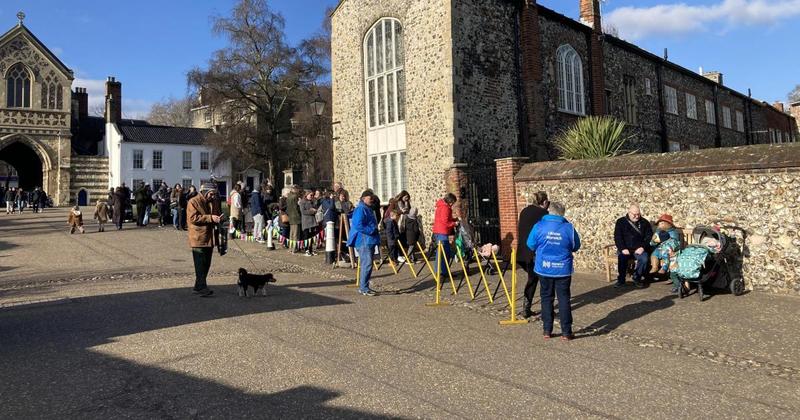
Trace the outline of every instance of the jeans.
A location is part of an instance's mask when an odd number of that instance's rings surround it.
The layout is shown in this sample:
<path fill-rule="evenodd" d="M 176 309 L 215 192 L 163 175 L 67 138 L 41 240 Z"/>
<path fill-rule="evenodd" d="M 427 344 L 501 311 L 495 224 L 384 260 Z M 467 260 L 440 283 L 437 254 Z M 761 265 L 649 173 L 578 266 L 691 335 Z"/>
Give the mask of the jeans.
<path fill-rule="evenodd" d="M 264 216 L 261 214 L 257 214 L 253 216 L 253 220 L 254 224 L 253 229 L 254 236 L 256 240 L 263 240 L 264 220 Z"/>
<path fill-rule="evenodd" d="M 150 219 L 151 206 L 147 205 L 144 210 L 144 214 L 142 220 L 142 225 L 145 226 L 149 225 Z"/>
<path fill-rule="evenodd" d="M 213 252 L 213 247 L 203 247 L 201 248 L 192 248 L 192 253 L 196 277 L 194 288 L 195 291 L 201 290 L 207 288 L 207 276 L 210 269 Z"/>
<path fill-rule="evenodd" d="M 17 200 L 16 205 L 19 213 L 21 214 L 24 208 L 24 201 L 21 200 Z"/>
<path fill-rule="evenodd" d="M 369 285 L 370 279 L 373 269 L 373 257 L 374 247 L 369 247 L 361 246 L 356 249 L 358 254 L 360 267 L 359 278 L 359 288 L 362 293 L 365 293 L 369 291 Z"/>
<path fill-rule="evenodd" d="M 6 203 L 6 207 L 7 213 L 12 213 L 14 209 L 14 205 L 13 201 L 7 201 Z"/>
<path fill-rule="evenodd" d="M 571 296 L 570 290 L 571 282 L 571 276 L 563 277 L 551 277 L 539 276 L 541 284 L 541 317 L 543 324 L 544 334 L 550 335 L 553 329 L 554 309 L 553 305 L 554 299 L 554 293 L 558 300 L 559 310 L 559 318 L 562 335 L 567 336 L 572 336 L 572 322 L 573 322 L 570 302 Z"/>
<path fill-rule="evenodd" d="M 450 260 L 454 257 L 450 246 L 449 239 L 448 235 L 440 234 L 434 234 L 434 238 L 437 243 L 437 261 L 436 272 L 438 277 L 442 280 L 441 273 L 446 273 L 449 265 Z M 442 243 L 443 250 L 444 254 L 443 257 L 445 257 L 440 259 L 438 249 L 438 243 Z"/>
<path fill-rule="evenodd" d="M 618 255 L 618 275 L 617 284 L 624 284 L 627 272 L 628 264 L 631 258 L 635 258 L 636 262 L 636 267 L 633 276 L 633 280 L 636 282 L 641 281 L 647 271 L 649 260 L 648 252 L 644 252 L 636 256 L 632 250 L 629 255 L 625 255 L 620 252 Z"/>

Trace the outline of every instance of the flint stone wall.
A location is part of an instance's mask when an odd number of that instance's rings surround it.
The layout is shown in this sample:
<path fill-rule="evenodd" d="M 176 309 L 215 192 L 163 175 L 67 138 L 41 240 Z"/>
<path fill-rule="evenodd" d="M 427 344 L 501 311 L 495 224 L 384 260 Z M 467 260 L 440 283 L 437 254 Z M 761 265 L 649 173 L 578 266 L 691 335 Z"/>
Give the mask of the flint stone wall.
<path fill-rule="evenodd" d="M 515 177 L 518 210 L 529 204 L 535 191 L 545 190 L 552 200 L 565 203 L 568 217 L 581 235 L 583 247 L 576 255 L 576 269 L 580 271 L 601 271 L 605 269 L 601 251 L 605 245 L 613 244 L 614 221 L 625 214 L 631 202 L 639 202 L 644 217 L 653 223 L 661 213 L 671 213 L 677 225 L 690 231 L 693 226 L 719 224 L 723 232 L 736 239 L 736 244 L 741 253 L 736 267 L 742 272 L 748 289 L 800 296 L 800 144 L 762 145 L 651 155 L 634 155 L 602 160 L 543 162 L 525 165 Z"/>

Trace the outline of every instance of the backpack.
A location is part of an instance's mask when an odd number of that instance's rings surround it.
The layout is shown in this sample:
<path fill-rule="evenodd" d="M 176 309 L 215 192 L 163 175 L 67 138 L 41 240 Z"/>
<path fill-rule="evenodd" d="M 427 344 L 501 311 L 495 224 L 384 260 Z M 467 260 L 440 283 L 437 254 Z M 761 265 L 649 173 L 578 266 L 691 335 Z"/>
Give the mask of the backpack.
<path fill-rule="evenodd" d="M 323 209 L 321 205 L 316 212 L 315 215 L 315 220 L 317 224 L 321 224 L 324 219 L 325 211 L 324 213 Z"/>

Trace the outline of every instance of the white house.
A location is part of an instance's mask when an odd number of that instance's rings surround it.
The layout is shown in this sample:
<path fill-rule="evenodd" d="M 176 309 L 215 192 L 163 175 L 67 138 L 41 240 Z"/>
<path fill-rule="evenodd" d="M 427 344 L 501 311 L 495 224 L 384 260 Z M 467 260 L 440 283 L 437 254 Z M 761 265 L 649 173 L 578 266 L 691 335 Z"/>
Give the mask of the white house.
<path fill-rule="evenodd" d="M 217 152 L 211 147 L 205 145 L 205 138 L 213 131 L 209 129 L 153 125 L 141 120 L 122 119 L 120 106 L 121 84 L 111 77 L 106 82 L 107 91 L 106 100 L 105 135 L 100 149 L 108 158 L 108 187 L 113 188 L 124 183 L 134 190 L 143 183 L 149 184 L 155 189 L 164 181 L 171 187 L 178 183 L 187 188 L 192 185 L 199 188 L 201 184 L 212 180 L 216 181 L 221 194 L 226 197 L 231 181 L 231 164 L 229 160 L 218 160 Z"/>

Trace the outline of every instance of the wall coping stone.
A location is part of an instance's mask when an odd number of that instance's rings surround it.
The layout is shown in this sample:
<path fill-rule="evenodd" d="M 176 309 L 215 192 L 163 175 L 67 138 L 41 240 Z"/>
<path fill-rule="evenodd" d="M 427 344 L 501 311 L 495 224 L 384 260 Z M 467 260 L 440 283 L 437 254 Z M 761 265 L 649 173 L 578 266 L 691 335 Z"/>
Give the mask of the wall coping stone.
<path fill-rule="evenodd" d="M 715 172 L 752 171 L 775 169 L 800 168 L 800 142 L 787 144 L 770 144 L 676 152 L 653 154 L 633 154 L 605 159 L 537 162 L 524 165 L 514 178 L 516 182 L 610 178 L 624 178 L 646 176 L 686 174 L 708 175 Z"/>
<path fill-rule="evenodd" d="M 506 158 L 501 158 L 493 160 L 496 162 L 509 161 L 527 161 L 530 159 L 526 157 L 504 157 Z"/>

